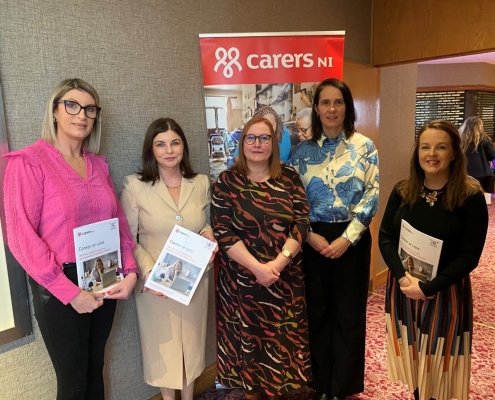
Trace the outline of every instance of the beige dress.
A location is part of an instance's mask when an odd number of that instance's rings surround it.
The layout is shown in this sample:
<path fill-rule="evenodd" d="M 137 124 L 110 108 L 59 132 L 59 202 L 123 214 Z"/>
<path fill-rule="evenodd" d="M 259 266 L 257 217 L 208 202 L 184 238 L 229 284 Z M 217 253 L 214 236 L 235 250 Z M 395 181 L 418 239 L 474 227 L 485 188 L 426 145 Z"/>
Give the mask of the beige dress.
<path fill-rule="evenodd" d="M 183 178 L 178 207 L 174 202 L 165 184 L 159 181 L 154 184 L 141 182 L 138 175 L 130 175 L 125 178 L 121 202 L 137 246 L 134 255 L 140 271 L 140 277 L 135 287 L 135 293 L 142 350 L 145 382 L 151 386 L 181 389 L 183 385 L 183 371 L 185 371 L 188 385 L 203 372 L 205 362 L 204 358 L 205 350 L 208 295 L 208 273 L 205 273 L 189 305 L 185 306 L 171 299 L 162 299 L 147 292 L 142 293 L 144 275 L 151 270 L 175 224 L 182 226 L 194 232 L 201 233 L 206 230 L 212 231 L 209 224 L 210 196 L 210 184 L 207 176 L 198 174 L 194 179 Z"/>

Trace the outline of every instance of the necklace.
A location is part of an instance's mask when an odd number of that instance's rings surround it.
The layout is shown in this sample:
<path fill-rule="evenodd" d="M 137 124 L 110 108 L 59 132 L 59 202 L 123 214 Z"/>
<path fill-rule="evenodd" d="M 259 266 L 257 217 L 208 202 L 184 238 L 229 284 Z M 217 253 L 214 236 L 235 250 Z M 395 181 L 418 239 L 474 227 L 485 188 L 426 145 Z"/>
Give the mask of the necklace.
<path fill-rule="evenodd" d="M 84 157 L 80 157 L 82 158 L 78 161 L 77 162 L 75 165 L 75 168 L 79 168 L 81 163 L 84 159 Z"/>
<path fill-rule="evenodd" d="M 182 185 L 176 186 L 170 186 L 166 185 L 167 188 L 175 189 L 176 188 L 180 188 L 181 186 Z"/>
<path fill-rule="evenodd" d="M 424 185 L 420 192 L 420 197 L 424 199 L 430 207 L 432 207 L 438 199 L 443 192 L 443 190 L 430 190 L 426 188 L 425 189 Z"/>

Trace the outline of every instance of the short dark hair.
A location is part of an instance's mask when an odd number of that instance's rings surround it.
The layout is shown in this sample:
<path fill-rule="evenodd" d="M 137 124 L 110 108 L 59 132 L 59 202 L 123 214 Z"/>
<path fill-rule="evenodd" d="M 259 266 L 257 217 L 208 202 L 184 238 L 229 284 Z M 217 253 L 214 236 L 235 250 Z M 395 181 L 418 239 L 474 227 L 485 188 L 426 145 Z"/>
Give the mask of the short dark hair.
<path fill-rule="evenodd" d="M 160 180 L 158 165 L 153 152 L 153 139 L 159 134 L 170 130 L 179 135 L 183 143 L 184 148 L 183 155 L 180 165 L 180 169 L 184 178 L 193 178 L 198 174 L 191 168 L 188 145 L 184 132 L 178 123 L 171 118 L 160 118 L 151 123 L 145 135 L 142 151 L 142 168 L 138 172 L 141 181 L 146 182 L 152 182 L 153 186 L 156 181 Z"/>
<path fill-rule="evenodd" d="M 355 123 L 357 119 L 356 112 L 353 99 L 352 94 L 348 86 L 341 80 L 334 78 L 330 78 L 321 82 L 318 86 L 315 92 L 311 119 L 313 134 L 312 140 L 316 142 L 320 139 L 323 133 L 323 129 L 322 124 L 316 109 L 318 105 L 321 92 L 326 88 L 331 86 L 337 88 L 342 94 L 346 109 L 344 123 L 343 125 L 346 138 L 348 139 L 355 133 Z"/>

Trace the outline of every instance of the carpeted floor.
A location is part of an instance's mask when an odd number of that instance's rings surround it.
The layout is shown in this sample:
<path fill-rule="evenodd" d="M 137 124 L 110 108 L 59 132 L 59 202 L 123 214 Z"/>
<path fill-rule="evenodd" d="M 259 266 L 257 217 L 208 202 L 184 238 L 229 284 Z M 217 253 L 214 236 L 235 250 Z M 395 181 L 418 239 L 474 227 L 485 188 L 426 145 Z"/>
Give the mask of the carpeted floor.
<path fill-rule="evenodd" d="M 478 267 L 471 275 L 473 288 L 474 306 L 474 321 L 472 370 L 470 392 L 470 400 L 495 399 L 495 196 L 493 196 L 494 204 L 489 206 L 490 220 L 489 230 L 483 254 Z M 386 363 L 386 349 L 384 303 L 384 288 L 382 287 L 370 295 L 368 302 L 367 319 L 367 342 L 365 391 L 354 397 L 348 397 L 348 400 L 354 399 L 369 400 L 407 400 L 413 398 L 402 384 L 389 382 L 387 378 Z M 194 399 L 198 400 L 238 400 L 243 399 L 242 391 L 238 389 L 226 390 L 218 390 L 213 388 Z M 310 400 L 314 394 L 309 388 L 283 396 L 281 400 Z"/>

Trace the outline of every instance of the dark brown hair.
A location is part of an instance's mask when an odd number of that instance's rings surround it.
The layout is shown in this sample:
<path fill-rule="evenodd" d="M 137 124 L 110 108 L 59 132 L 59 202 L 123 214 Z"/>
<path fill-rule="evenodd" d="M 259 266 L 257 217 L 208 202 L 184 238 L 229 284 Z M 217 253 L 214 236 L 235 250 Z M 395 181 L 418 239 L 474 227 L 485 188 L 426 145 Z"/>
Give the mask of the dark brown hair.
<path fill-rule="evenodd" d="M 183 155 L 180 165 L 180 169 L 184 178 L 194 178 L 197 174 L 192 168 L 190 162 L 188 144 L 184 132 L 177 122 L 171 118 L 160 118 L 151 123 L 145 135 L 142 151 L 142 169 L 138 171 L 141 181 L 146 182 L 152 182 L 153 186 L 160 178 L 158 164 L 153 152 L 153 139 L 159 134 L 171 130 L 180 136 L 184 146 Z"/>
<path fill-rule="evenodd" d="M 239 143 L 239 156 L 238 160 L 230 169 L 235 172 L 246 177 L 249 173 L 249 169 L 246 158 L 244 154 L 244 140 L 247 133 L 252 126 L 258 123 L 262 123 L 269 127 L 270 133 L 272 137 L 271 141 L 272 153 L 268 161 L 270 178 L 275 179 L 280 178 L 282 171 L 280 163 L 280 152 L 273 127 L 269 121 L 266 118 L 257 116 L 250 119 L 246 124 L 243 129 Z"/>
<path fill-rule="evenodd" d="M 341 93 L 346 107 L 343 127 L 346 139 L 349 139 L 355 133 L 356 112 L 352 95 L 348 86 L 341 80 L 334 78 L 330 78 L 321 82 L 318 86 L 315 92 L 311 120 L 313 135 L 312 140 L 316 142 L 320 139 L 323 133 L 323 129 L 321 121 L 316 109 L 319 103 L 321 91 L 328 87 L 336 87 Z"/>
<path fill-rule="evenodd" d="M 450 163 L 450 169 L 448 181 L 445 187 L 443 195 L 441 199 L 443 207 L 448 210 L 453 210 L 459 207 L 464 203 L 465 199 L 475 193 L 481 191 L 481 187 L 475 180 L 468 177 L 466 170 L 466 158 L 461 149 L 461 141 L 459 133 L 456 127 L 451 122 L 440 120 L 433 120 L 424 125 L 420 130 L 417 136 L 410 162 L 410 174 L 408 179 L 400 183 L 398 189 L 403 199 L 403 203 L 411 206 L 418 202 L 420 198 L 420 192 L 423 187 L 425 174 L 419 163 L 419 149 L 421 136 L 427 129 L 433 129 L 443 131 L 449 135 L 453 152 L 453 159 Z"/>

